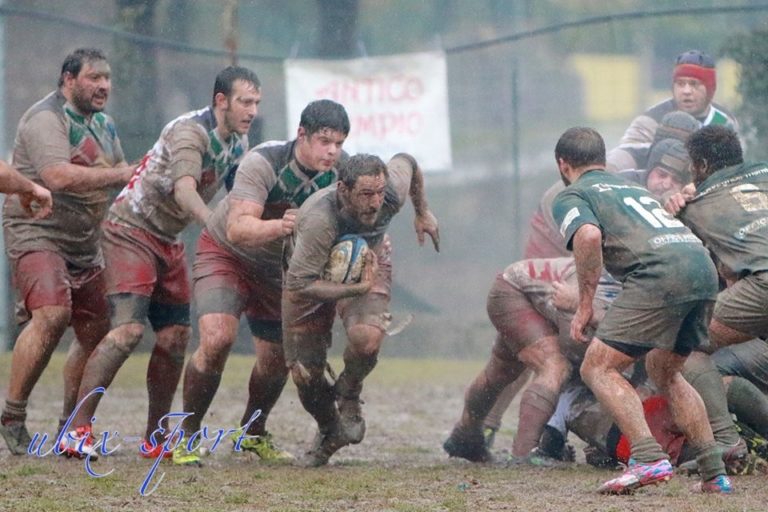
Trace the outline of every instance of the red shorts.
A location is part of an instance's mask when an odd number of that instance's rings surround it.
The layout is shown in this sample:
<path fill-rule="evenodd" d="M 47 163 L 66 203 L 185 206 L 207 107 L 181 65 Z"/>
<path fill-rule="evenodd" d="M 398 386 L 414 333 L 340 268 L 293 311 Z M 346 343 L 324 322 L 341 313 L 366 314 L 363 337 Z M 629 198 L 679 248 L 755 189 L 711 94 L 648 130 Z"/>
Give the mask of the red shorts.
<path fill-rule="evenodd" d="M 174 312 L 174 316 L 182 314 L 181 310 L 188 310 L 191 299 L 191 292 L 183 242 L 168 243 L 141 229 L 127 227 L 104 221 L 102 245 L 106 262 L 105 276 L 108 296 L 124 294 L 149 298 L 150 304 L 160 306 L 168 305 L 180 311 Z M 113 326 L 120 325 L 131 320 L 137 320 L 140 315 L 133 314 L 120 308 L 120 316 L 128 315 L 123 319 L 113 318 Z"/>
<path fill-rule="evenodd" d="M 529 298 L 521 291 L 513 286 L 500 275 L 496 279 L 487 299 L 487 311 L 490 319 L 497 331 L 497 336 L 494 347 L 494 353 L 503 359 L 508 360 L 516 357 L 519 351 L 545 337 L 557 336 L 557 329 L 554 325 L 535 309 Z"/>
<path fill-rule="evenodd" d="M 252 334 L 261 339 L 278 343 L 282 342 L 281 315 L 281 301 L 282 287 L 280 283 L 281 268 L 272 269 L 274 275 L 270 277 L 265 276 L 269 269 L 259 269 L 261 274 L 249 272 L 249 265 L 241 260 L 216 242 L 207 230 L 203 230 L 199 239 L 193 269 L 194 294 L 197 314 L 201 316 L 206 314 L 219 313 L 227 314 L 239 318 L 242 313 L 246 315 Z"/>
<path fill-rule="evenodd" d="M 108 317 L 109 308 L 105 295 L 105 279 L 103 270 L 98 267 L 82 270 L 69 269 L 63 257 L 51 251 L 28 252 L 13 263 L 13 283 L 19 294 L 19 303 L 17 307 L 17 321 L 22 323 L 30 319 L 31 312 L 43 306 L 61 306 L 69 308 L 72 313 L 72 319 L 85 321 Z"/>

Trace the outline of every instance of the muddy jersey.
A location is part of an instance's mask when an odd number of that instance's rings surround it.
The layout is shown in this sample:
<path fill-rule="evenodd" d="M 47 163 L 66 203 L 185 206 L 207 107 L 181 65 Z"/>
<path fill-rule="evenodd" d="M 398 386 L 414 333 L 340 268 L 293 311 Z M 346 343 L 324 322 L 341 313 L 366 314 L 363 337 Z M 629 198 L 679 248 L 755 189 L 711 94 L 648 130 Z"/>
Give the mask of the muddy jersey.
<path fill-rule="evenodd" d="M 552 215 L 552 207 L 555 197 L 565 188 L 563 182 L 559 180 L 544 193 L 535 212 L 530 221 L 530 228 L 524 251 L 524 258 L 546 258 L 567 257 L 571 255 L 565 246 L 565 242 Z"/>
<path fill-rule="evenodd" d="M 321 278 L 333 246 L 342 235 L 355 234 L 364 237 L 369 247 L 375 247 L 381 242 L 392 219 L 400 210 L 407 197 L 413 171 L 410 159 L 396 155 L 387 165 L 389 175 L 385 192 L 385 198 L 377 219 L 373 226 L 362 225 L 341 210 L 335 187 L 323 190 L 311 197 L 301 208 L 297 217 L 296 228 L 290 243 L 286 244 L 287 256 L 290 261 L 285 280 L 285 287 L 289 290 L 297 290 Z"/>
<path fill-rule="evenodd" d="M 642 168 L 646 166 L 651 146 L 661 119 L 668 113 L 678 110 L 673 99 L 670 98 L 655 105 L 634 119 L 623 135 L 618 146 L 608 154 L 608 160 L 619 170 L 625 168 L 619 152 L 625 152 L 632 156 L 635 168 Z M 732 113 L 722 106 L 713 102 L 705 116 L 695 117 L 703 126 L 714 125 L 723 125 L 738 132 L 738 124 Z"/>
<path fill-rule="evenodd" d="M 145 155 L 130 181 L 121 192 L 110 209 L 108 219 L 115 223 L 143 229 L 168 242 L 173 242 L 192 219 L 181 208 L 174 199 L 174 183 L 185 176 L 192 176 L 197 182 L 197 192 L 206 204 L 211 200 L 229 172 L 239 164 L 248 147 L 247 136 L 234 133 L 225 140 L 221 139 L 216 129 L 216 120 L 211 107 L 181 115 L 165 126 L 153 148 Z"/>
<path fill-rule="evenodd" d="M 45 187 L 40 172 L 55 164 L 67 163 L 94 168 L 112 168 L 124 163 L 124 157 L 113 120 L 105 113 L 95 113 L 87 118 L 78 113 L 59 91 L 55 91 L 31 107 L 23 116 L 19 124 L 14 145 L 13 164 L 25 177 Z M 103 259 L 99 244 L 99 225 L 107 209 L 109 198 L 107 189 L 82 192 L 53 192 L 53 213 L 45 219 L 30 218 L 20 204 L 17 195 L 7 195 L 3 209 L 3 222 L 6 250 L 10 259 L 15 260 L 25 253 L 33 251 L 52 251 L 58 253 L 73 267 L 90 268 L 103 265 Z"/>
<path fill-rule="evenodd" d="M 687 225 L 700 237 L 721 263 L 740 278 L 750 274 L 768 270 L 768 161 L 757 163 L 746 163 L 717 171 L 697 187 L 695 196 L 686 206 L 681 215 L 681 219 Z"/>
<path fill-rule="evenodd" d="M 646 189 L 602 170 L 592 170 L 585 173 L 556 197 L 553 212 L 569 248 L 571 249 L 575 232 L 583 225 L 590 224 L 600 227 L 603 242 L 602 251 L 605 268 L 625 286 L 622 292 L 622 306 L 638 308 L 650 308 L 702 299 L 713 299 L 717 291 L 716 271 L 708 253 L 701 241 L 681 222 L 668 214 Z"/>
<path fill-rule="evenodd" d="M 574 287 L 578 287 L 575 261 L 573 257 L 559 257 L 557 258 L 541 258 L 521 260 L 510 265 L 501 273 L 501 278 L 524 295 L 526 299 L 537 312 L 556 327 L 561 350 L 566 357 L 573 362 L 580 363 L 587 345 L 583 343 L 574 341 L 570 337 L 570 324 L 573 317 L 573 312 L 560 310 L 556 308 L 552 300 L 554 289 L 551 283 L 558 282 Z M 604 270 L 599 279 L 593 303 L 594 310 L 605 312 L 621 291 L 621 285 Z"/>
<path fill-rule="evenodd" d="M 207 224 L 207 229 L 216 242 L 250 265 L 254 270 L 280 285 L 282 277 L 281 259 L 284 238 L 273 240 L 257 247 L 245 247 L 229 242 L 226 235 L 226 228 L 232 199 L 248 201 L 262 205 L 264 209 L 262 216 L 263 220 L 280 219 L 286 210 L 298 208 L 314 193 L 335 183 L 338 175 L 336 168 L 322 172 L 308 170 L 299 165 L 294 154 L 296 140 L 292 141 L 272 141 L 261 144 L 248 153 L 238 168 L 233 189 L 217 206 Z M 342 154 L 341 162 L 346 158 L 346 154 Z"/>

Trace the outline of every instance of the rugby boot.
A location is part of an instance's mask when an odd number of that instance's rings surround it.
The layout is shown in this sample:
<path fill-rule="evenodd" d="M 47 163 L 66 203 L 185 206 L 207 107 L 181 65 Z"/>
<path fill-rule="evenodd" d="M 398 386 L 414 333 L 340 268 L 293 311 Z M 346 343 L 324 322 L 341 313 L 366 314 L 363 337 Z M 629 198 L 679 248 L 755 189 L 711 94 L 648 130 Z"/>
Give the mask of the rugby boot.
<path fill-rule="evenodd" d="M 750 464 L 751 458 L 747 445 L 744 439 L 740 438 L 738 442 L 731 446 L 718 446 L 722 452 L 722 459 L 725 465 L 727 474 L 732 475 L 744 474 Z M 698 465 L 696 459 L 691 459 L 678 465 L 678 472 L 682 474 L 691 475 L 698 474 Z"/>
<path fill-rule="evenodd" d="M 359 383 L 350 385 L 348 376 L 344 371 L 335 382 L 336 401 L 340 416 L 340 424 L 346 438 L 353 444 L 358 444 L 363 440 L 366 429 L 366 424 L 362 412 L 361 406 L 364 402 L 359 398 L 363 386 Z"/>
<path fill-rule="evenodd" d="M 546 425 L 540 438 L 539 445 L 535 450 L 540 454 L 556 460 L 567 462 L 575 462 L 575 448 L 571 445 L 567 443 L 564 437 L 556 428 Z"/>
<path fill-rule="evenodd" d="M 165 459 L 172 458 L 172 451 L 164 451 L 164 444 L 166 440 L 164 439 L 159 443 L 153 447 L 153 446 L 147 439 L 143 439 L 139 447 L 139 453 L 142 458 L 149 459 L 155 459 L 161 456 Z"/>
<path fill-rule="evenodd" d="M 364 402 L 358 398 L 348 398 L 340 397 L 337 402 L 340 416 L 340 424 L 345 436 L 351 444 L 358 444 L 363 440 L 366 430 L 366 424 L 362 414 L 361 406 Z"/>
<path fill-rule="evenodd" d="M 242 427 L 231 434 L 230 437 L 236 447 L 239 439 L 240 441 L 240 449 L 243 451 L 254 453 L 262 460 L 267 461 L 289 461 L 294 459 L 294 456 L 289 452 L 278 447 L 274 442 L 272 435 L 268 433 L 257 435 L 242 436 Z"/>
<path fill-rule="evenodd" d="M 599 448 L 594 446 L 589 445 L 583 449 L 585 460 L 588 464 L 600 469 L 604 469 L 619 470 L 623 469 L 623 465 L 619 463 L 617 459 L 606 454 Z"/>
<path fill-rule="evenodd" d="M 85 425 L 68 432 L 62 439 L 59 445 L 60 454 L 69 458 L 83 459 L 87 458 L 91 461 L 96 461 L 98 458 L 97 448 L 96 448 L 91 425 Z"/>
<path fill-rule="evenodd" d="M 571 467 L 570 463 L 552 457 L 544 452 L 538 447 L 532 450 L 527 456 L 510 456 L 506 463 L 507 466 L 529 466 L 543 468 L 566 468 Z"/>
<path fill-rule="evenodd" d="M 763 459 L 768 459 L 768 441 L 744 423 L 737 420 L 735 423 L 739 431 L 741 437 L 745 442 L 750 453 L 752 453 Z"/>
<path fill-rule="evenodd" d="M 176 445 L 171 454 L 171 462 L 175 465 L 201 467 L 202 463 L 201 459 L 203 454 L 201 449 L 200 442 L 190 450 L 186 439 L 182 438 Z"/>
<path fill-rule="evenodd" d="M 312 448 L 296 461 L 296 464 L 303 467 L 319 467 L 327 464 L 331 456 L 342 447 L 350 444 L 349 438 L 347 439 L 341 426 L 339 420 L 327 427 L 319 429 L 314 439 Z"/>
<path fill-rule="evenodd" d="M 491 450 L 494 444 L 496 435 L 499 429 L 492 427 L 484 427 L 483 432 L 484 439 L 484 443 L 486 447 L 486 449 Z"/>
<path fill-rule="evenodd" d="M 31 441 L 30 435 L 23 421 L 10 421 L 6 424 L 0 424 L 0 432 L 6 443 L 10 452 L 14 455 L 22 455 L 26 454 Z"/>
<path fill-rule="evenodd" d="M 647 464 L 638 463 L 630 459 L 628 468 L 622 475 L 606 482 L 598 488 L 598 493 L 605 494 L 615 494 L 619 495 L 632 494 L 637 489 L 644 486 L 657 484 L 668 481 L 673 476 L 673 469 L 668 459 L 661 459 L 655 462 Z"/>
<path fill-rule="evenodd" d="M 492 456 L 485 444 L 485 439 L 481 430 L 476 432 L 466 430 L 455 426 L 449 437 L 443 444 L 443 449 L 447 452 L 450 457 L 459 457 L 474 462 L 488 462 L 492 460 Z"/>
<path fill-rule="evenodd" d="M 718 494 L 729 494 L 733 492 L 733 488 L 732 483 L 729 477 L 725 475 L 719 475 L 709 480 L 697 482 L 692 488 L 692 492 Z"/>

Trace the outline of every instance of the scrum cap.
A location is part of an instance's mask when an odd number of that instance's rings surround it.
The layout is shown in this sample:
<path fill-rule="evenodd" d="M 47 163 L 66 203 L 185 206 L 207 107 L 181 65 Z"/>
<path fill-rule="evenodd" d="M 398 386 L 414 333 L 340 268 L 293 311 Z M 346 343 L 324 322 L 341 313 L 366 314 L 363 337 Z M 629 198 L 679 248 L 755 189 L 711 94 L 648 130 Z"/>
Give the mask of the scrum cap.
<path fill-rule="evenodd" d="M 656 168 L 660 168 L 672 175 L 684 184 L 692 182 L 692 176 L 690 172 L 690 158 L 683 142 L 675 139 L 665 139 L 652 146 L 648 160 L 647 169 L 650 171 Z"/>
<path fill-rule="evenodd" d="M 700 80 L 704 85 L 707 91 L 707 98 L 710 102 L 714 96 L 716 88 L 716 78 L 715 63 L 711 56 L 697 50 L 691 50 L 681 54 L 677 57 L 673 75 L 673 80 L 683 77 L 690 77 Z"/>

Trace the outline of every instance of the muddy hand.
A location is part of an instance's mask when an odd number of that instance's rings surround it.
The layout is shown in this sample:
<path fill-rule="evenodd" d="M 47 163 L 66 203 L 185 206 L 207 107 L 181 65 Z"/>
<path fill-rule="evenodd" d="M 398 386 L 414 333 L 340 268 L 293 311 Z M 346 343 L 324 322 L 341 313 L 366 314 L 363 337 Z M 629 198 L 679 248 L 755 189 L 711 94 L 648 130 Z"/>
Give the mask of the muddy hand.
<path fill-rule="evenodd" d="M 287 236 L 292 234 L 295 228 L 296 217 L 297 215 L 298 209 L 289 209 L 284 212 L 282 219 L 282 232 L 283 236 Z"/>
<path fill-rule="evenodd" d="M 429 234 L 432 240 L 436 252 L 439 252 L 439 242 L 440 244 L 438 222 L 432 211 L 427 210 L 423 215 L 417 215 L 414 221 L 414 225 L 417 235 L 418 241 L 420 246 L 423 246 L 425 239 L 425 233 Z"/>

